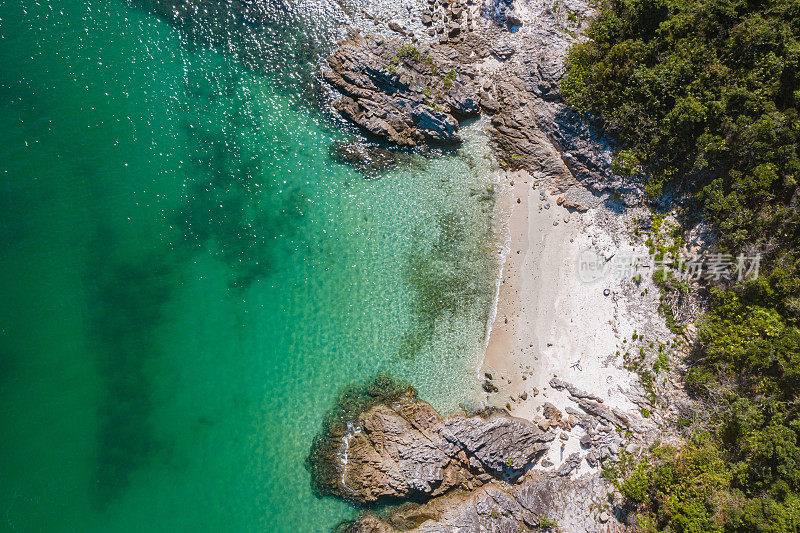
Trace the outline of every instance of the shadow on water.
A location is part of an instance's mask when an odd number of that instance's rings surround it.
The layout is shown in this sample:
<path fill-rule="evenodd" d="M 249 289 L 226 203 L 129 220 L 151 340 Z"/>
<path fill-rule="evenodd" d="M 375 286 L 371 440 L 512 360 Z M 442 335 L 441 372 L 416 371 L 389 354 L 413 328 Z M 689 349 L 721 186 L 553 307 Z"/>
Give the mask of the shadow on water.
<path fill-rule="evenodd" d="M 454 212 L 438 216 L 437 224 L 439 229 L 438 237 L 427 251 L 423 248 L 424 237 L 419 229 L 415 232 L 413 250 L 408 256 L 404 272 L 405 280 L 414 292 L 412 308 L 414 323 L 401 340 L 398 355 L 403 358 L 413 358 L 433 339 L 438 321 L 445 317 L 452 318 L 476 312 L 483 313 L 478 319 L 485 322 L 488 318 L 488 303 L 493 292 L 491 266 L 486 249 L 479 243 L 487 241 L 476 238 L 467 231 L 468 225 L 464 215 Z"/>
<path fill-rule="evenodd" d="M 211 110 L 209 117 L 222 113 L 224 126 L 205 120 L 193 120 L 185 125 L 191 147 L 191 181 L 186 184 L 185 194 L 174 218 L 184 237 L 184 243 L 192 249 L 207 251 L 226 265 L 230 271 L 229 287 L 245 289 L 255 281 L 269 275 L 279 262 L 283 264 L 297 246 L 298 229 L 302 222 L 305 197 L 300 184 L 284 179 L 280 158 L 266 146 L 261 146 L 256 133 L 261 129 L 260 116 L 242 96 L 240 77 L 231 73 L 211 79 L 190 80 L 192 91 L 207 98 Z"/>
<path fill-rule="evenodd" d="M 117 263 L 112 257 L 118 244 L 109 231 L 99 231 L 91 245 L 87 284 L 90 288 L 91 332 L 96 344 L 105 397 L 100 403 L 97 450 L 98 450 L 95 492 L 96 504 L 105 507 L 125 490 L 134 471 L 146 465 L 159 448 L 148 419 L 152 409 L 151 392 L 147 374 L 148 363 L 155 355 L 153 333 L 162 321 L 162 307 L 171 296 L 171 287 L 176 284 L 173 267 L 159 254 L 146 257 L 142 261 Z"/>

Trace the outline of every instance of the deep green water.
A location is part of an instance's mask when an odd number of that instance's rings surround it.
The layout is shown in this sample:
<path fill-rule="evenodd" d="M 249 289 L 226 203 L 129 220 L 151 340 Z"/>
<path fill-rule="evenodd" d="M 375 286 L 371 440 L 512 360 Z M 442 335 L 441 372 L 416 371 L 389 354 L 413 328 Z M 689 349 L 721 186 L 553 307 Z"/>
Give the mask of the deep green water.
<path fill-rule="evenodd" d="M 354 512 L 345 503 L 313 497 L 303 459 L 340 387 L 382 371 L 410 380 L 436 407 L 448 412 L 470 397 L 493 287 L 489 204 L 469 192 L 486 186 L 488 166 L 481 137 L 475 137 L 462 152 L 435 157 L 416 156 L 414 163 L 371 180 L 329 159 L 328 145 L 347 134 L 316 111 L 296 55 L 290 25 L 271 35 L 272 48 L 258 51 L 270 60 L 259 66 L 232 47 L 224 52 L 201 45 L 142 6 L 131 7 L 115 0 L 7 0 L 0 5 L 0 531 L 325 531 Z"/>

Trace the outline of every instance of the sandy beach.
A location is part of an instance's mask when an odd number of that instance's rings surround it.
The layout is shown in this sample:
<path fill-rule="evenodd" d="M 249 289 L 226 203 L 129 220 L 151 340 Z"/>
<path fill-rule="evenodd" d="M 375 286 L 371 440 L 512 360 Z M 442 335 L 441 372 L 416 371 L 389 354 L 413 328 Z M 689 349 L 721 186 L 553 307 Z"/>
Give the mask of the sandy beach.
<path fill-rule="evenodd" d="M 556 377 L 600 398 L 604 404 L 640 418 L 637 406 L 624 394 L 633 388 L 638 377 L 623 367 L 623 359 L 618 351 L 624 339 L 652 328 L 660 329 L 656 295 L 642 295 L 631 280 L 617 279 L 613 275 L 587 282 L 578 270 L 578 258 L 587 250 L 609 260 L 618 254 L 644 253 L 644 249 L 611 237 L 622 233 L 607 231 L 596 219 L 601 206 L 582 213 L 559 206 L 560 193 L 523 170 L 509 174 L 499 202 L 497 224 L 507 243 L 498 294 L 497 307 L 480 373 L 481 382 L 489 375 L 500 391 L 493 393 L 480 392 L 488 405 L 508 409 L 512 415 L 541 422 L 543 407 L 548 402 L 563 412 L 568 407 L 577 408 L 567 391 L 554 389 L 548 382 Z M 575 427 L 560 436 L 564 445 L 552 447 L 547 459 L 557 465 L 580 447 L 578 440 L 585 433 L 581 427 Z M 590 469 L 585 462 L 580 466 L 584 471 Z"/>

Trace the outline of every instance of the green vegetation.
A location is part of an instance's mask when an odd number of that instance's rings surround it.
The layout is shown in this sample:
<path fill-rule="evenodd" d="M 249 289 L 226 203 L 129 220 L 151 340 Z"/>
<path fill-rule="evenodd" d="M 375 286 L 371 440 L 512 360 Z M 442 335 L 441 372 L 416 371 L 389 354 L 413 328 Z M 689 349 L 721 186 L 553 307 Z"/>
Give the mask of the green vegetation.
<path fill-rule="evenodd" d="M 683 418 L 678 425 L 695 427 L 693 438 L 682 448 L 655 447 L 646 461 L 620 469 L 617 485 L 625 497 L 638 505 L 644 530 L 678 532 L 775 532 L 800 530 L 800 421 L 800 209 L 798 141 L 800 133 L 800 0 L 609 0 L 588 31 L 590 41 L 572 48 L 562 90 L 567 99 L 622 142 L 614 169 L 621 174 L 647 176 L 647 192 L 655 201 L 666 191 L 679 191 L 698 203 L 716 230 L 718 251 L 733 254 L 762 254 L 760 278 L 711 288 L 711 306 L 699 327 L 699 350 L 686 379 L 708 410 L 705 429 Z M 664 228 L 657 216 L 649 244 L 655 253 L 671 256 L 684 228 Z M 665 276 L 658 280 L 663 287 L 675 282 L 674 290 L 690 290 Z"/>
<path fill-rule="evenodd" d="M 720 230 L 726 245 L 735 247 L 752 239 L 763 244 L 775 235 L 797 242 L 800 218 L 796 204 L 789 205 L 796 192 L 800 160 L 797 151 L 800 123 L 797 107 L 800 100 L 800 11 L 796 0 L 749 2 L 742 0 L 611 0 L 587 32 L 592 41 L 572 48 L 562 92 L 577 108 L 594 114 L 627 148 L 618 154 L 617 168 L 631 174 L 648 171 L 651 192 L 657 196 L 665 183 L 678 184 L 696 192 Z"/>
<path fill-rule="evenodd" d="M 671 347 L 660 342 L 657 347 L 653 342 L 645 343 L 643 336 L 634 333 L 631 338 L 633 342 L 628 344 L 626 339 L 622 339 L 626 349 L 623 354 L 624 368 L 638 375 L 640 384 L 646 393 L 647 398 L 651 405 L 655 406 L 659 401 L 657 388 L 659 383 L 663 384 L 664 379 L 659 379 L 660 373 L 669 368 Z M 650 411 L 645 409 L 646 413 L 645 418 L 650 416 Z M 635 341 L 640 341 L 639 347 L 634 346 Z M 621 354 L 617 350 L 617 355 Z"/>
<path fill-rule="evenodd" d="M 624 472 L 614 481 L 617 488 L 631 501 L 640 503 L 648 513 L 641 515 L 642 529 L 646 531 L 673 531 L 702 533 L 723 531 L 723 524 L 741 523 L 740 513 L 731 514 L 735 497 L 730 491 L 732 473 L 720 456 L 719 449 L 713 444 L 707 435 L 699 434 L 681 450 L 664 445 L 651 448 L 650 458 L 635 464 L 628 462 L 623 464 Z"/>
<path fill-rule="evenodd" d="M 537 518 L 538 522 L 537 526 L 538 530 L 553 531 L 560 531 L 557 521 L 549 519 L 546 515 L 539 515 Z"/>
<path fill-rule="evenodd" d="M 418 47 L 412 44 L 403 44 L 398 50 L 396 56 L 397 57 L 402 60 L 407 60 L 424 61 L 426 57 L 421 51 Z"/>
<path fill-rule="evenodd" d="M 445 89 L 449 89 L 456 80 L 458 74 L 456 69 L 452 69 L 445 74 L 441 76 Z"/>

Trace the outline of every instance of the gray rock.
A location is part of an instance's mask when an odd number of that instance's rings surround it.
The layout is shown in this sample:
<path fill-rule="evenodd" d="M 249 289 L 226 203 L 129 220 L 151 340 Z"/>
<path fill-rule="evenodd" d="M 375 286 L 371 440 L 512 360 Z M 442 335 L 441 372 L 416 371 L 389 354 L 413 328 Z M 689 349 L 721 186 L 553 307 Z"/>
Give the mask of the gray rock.
<path fill-rule="evenodd" d="M 388 515 L 377 516 L 368 512 L 336 531 L 343 533 L 395 533 L 401 531 L 408 533 L 442 533 L 465 532 L 520 533 L 526 531 L 547 531 L 549 523 L 561 521 L 567 501 L 574 510 L 593 518 L 592 499 L 584 496 L 603 490 L 598 479 L 571 479 L 550 474 L 536 474 L 531 476 L 522 484 L 513 486 L 492 482 L 469 492 L 460 491 L 454 492 L 422 505 L 408 505 L 397 507 Z"/>
<path fill-rule="evenodd" d="M 600 451 L 600 457 L 602 460 L 606 460 L 612 458 L 612 454 L 608 446 L 602 446 L 599 451 Z"/>
<path fill-rule="evenodd" d="M 353 408 L 346 402 L 331 416 L 323 434 L 316 438 L 307 462 L 316 491 L 360 503 L 380 502 L 397 498 L 412 498 L 421 499 L 435 497 L 467 482 L 480 483 L 493 477 L 516 478 L 537 461 L 555 438 L 555 433 L 542 430 L 532 423 L 497 411 L 471 416 L 459 413 L 443 418 L 428 404 L 418 399 L 415 390 L 409 387 L 392 392 L 392 386 L 373 387 L 379 399 L 366 401 L 361 408 Z"/>
<path fill-rule="evenodd" d="M 543 406 L 543 416 L 548 419 L 555 421 L 561 420 L 563 416 L 562 412 L 551 403 L 546 401 Z"/>
<path fill-rule="evenodd" d="M 620 428 L 628 428 L 633 431 L 640 432 L 642 428 L 629 415 L 618 410 L 604 406 L 596 402 L 585 400 L 580 400 L 578 406 L 588 413 L 613 425 Z"/>
<path fill-rule="evenodd" d="M 576 423 L 570 425 L 578 425 L 582 427 L 588 431 L 586 432 L 593 432 L 598 424 L 596 418 L 590 415 L 583 412 L 577 410 L 571 407 L 566 407 L 565 411 L 570 415 L 570 419 L 574 417 L 576 419 Z"/>
<path fill-rule="evenodd" d="M 563 464 L 557 469 L 556 474 L 559 476 L 566 476 L 570 474 L 574 469 L 578 467 L 582 459 L 579 453 L 576 452 L 571 454 Z"/>
<path fill-rule="evenodd" d="M 393 21 L 388 23 L 388 28 L 393 31 L 402 35 L 408 35 L 404 27 Z"/>
<path fill-rule="evenodd" d="M 333 106 L 346 118 L 361 126 L 370 133 L 402 146 L 414 146 L 422 143 L 455 144 L 461 140 L 458 134 L 458 121 L 479 114 L 478 91 L 469 76 L 458 76 L 455 82 L 442 74 L 459 68 L 449 56 L 459 57 L 459 52 L 448 46 L 411 45 L 398 41 L 384 42 L 378 38 L 356 36 L 342 43 L 337 51 L 327 59 L 328 69 L 323 72 L 323 78 L 343 95 Z"/>
<path fill-rule="evenodd" d="M 444 439 L 478 459 L 489 473 L 517 475 L 527 466 L 534 463 L 549 447 L 555 436 L 554 432 L 544 431 L 527 420 L 516 418 L 494 411 L 487 418 L 475 417 L 467 417 L 462 414 L 456 414 L 444 419 L 441 435 Z"/>
<path fill-rule="evenodd" d="M 500 105 L 496 100 L 485 94 L 482 94 L 480 98 L 480 104 L 481 108 L 491 115 L 498 113 L 500 109 Z"/>
<path fill-rule="evenodd" d="M 553 378 L 549 382 L 550 386 L 557 390 L 567 390 L 571 396 L 581 399 L 590 399 L 602 403 L 603 400 L 595 395 L 581 390 L 571 384 L 557 378 Z"/>
<path fill-rule="evenodd" d="M 506 60 L 510 58 L 515 52 L 515 48 L 511 44 L 507 42 L 498 42 L 493 44 L 491 50 L 493 55 L 495 55 L 498 59 L 502 60 Z"/>
<path fill-rule="evenodd" d="M 597 454 L 593 451 L 591 451 L 587 454 L 586 459 L 587 463 L 590 467 L 595 468 L 598 464 L 598 459 Z"/>
<path fill-rule="evenodd" d="M 523 22 L 520 16 L 515 12 L 517 11 L 512 10 L 506 14 L 506 21 L 509 27 L 519 27 L 523 25 Z"/>

